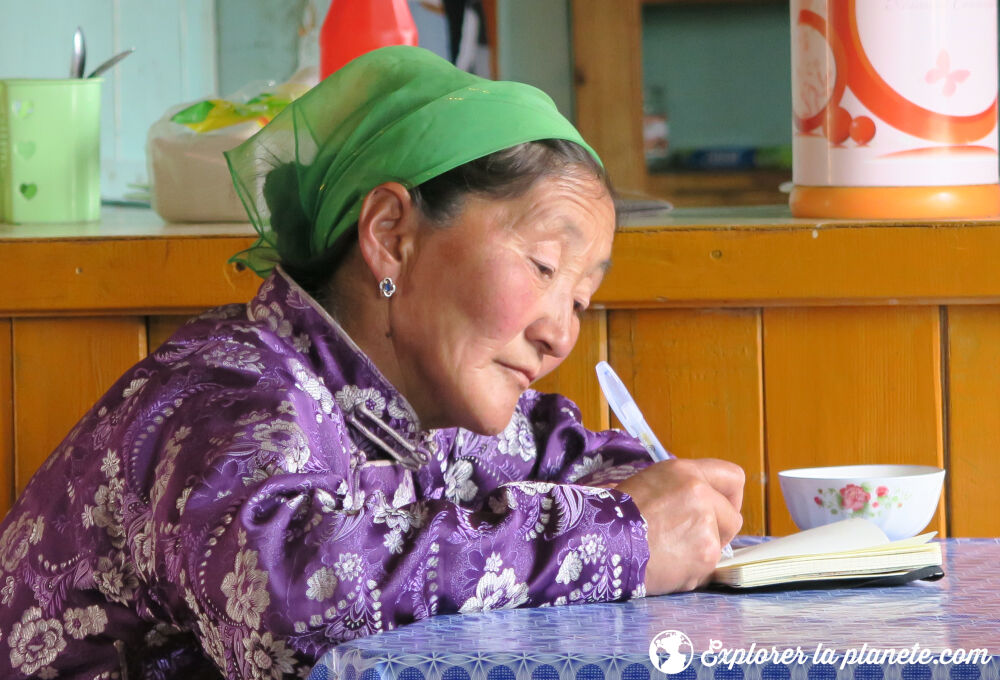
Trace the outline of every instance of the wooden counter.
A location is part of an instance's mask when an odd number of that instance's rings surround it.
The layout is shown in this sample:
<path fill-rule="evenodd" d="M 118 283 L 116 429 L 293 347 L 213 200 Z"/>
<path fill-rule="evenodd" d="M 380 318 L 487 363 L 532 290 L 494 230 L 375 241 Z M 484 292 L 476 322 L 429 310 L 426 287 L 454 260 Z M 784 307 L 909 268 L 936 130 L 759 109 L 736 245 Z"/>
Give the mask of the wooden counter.
<path fill-rule="evenodd" d="M 545 379 L 538 387 L 564 392 L 579 402 L 589 425 L 597 429 L 610 421 L 593 373 L 594 362 L 606 356 L 623 377 L 667 447 L 681 456 L 715 456 L 735 460 L 747 470 L 746 531 L 782 534 L 793 529 L 777 485 L 777 471 L 791 467 L 860 462 L 907 462 L 947 467 L 946 493 L 933 527 L 957 536 L 1000 536 L 996 499 L 1000 490 L 1000 220 L 939 223 L 814 221 L 791 219 L 783 207 L 679 210 L 630 220 L 616 238 L 613 267 L 586 317 L 578 347 L 557 374 Z M 103 222 L 87 225 L 0 225 L 0 490 L 0 512 L 84 411 L 123 371 L 161 342 L 187 316 L 208 306 L 250 299 L 260 280 L 225 263 L 227 258 L 250 243 L 253 233 L 247 225 L 165 225 L 148 210 L 105 208 Z"/>

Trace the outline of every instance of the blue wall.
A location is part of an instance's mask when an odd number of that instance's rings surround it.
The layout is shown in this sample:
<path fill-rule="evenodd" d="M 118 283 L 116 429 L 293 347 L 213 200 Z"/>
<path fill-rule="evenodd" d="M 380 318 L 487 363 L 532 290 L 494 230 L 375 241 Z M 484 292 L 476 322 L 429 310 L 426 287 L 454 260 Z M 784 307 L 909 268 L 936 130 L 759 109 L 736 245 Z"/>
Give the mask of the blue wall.
<path fill-rule="evenodd" d="M 296 71 L 298 62 L 297 34 L 306 0 L 284 0 L 277 2 L 238 0 L 217 0 L 218 81 L 220 93 L 232 93 L 254 81 L 283 80 Z"/>
<path fill-rule="evenodd" d="M 234 92 L 252 82 L 262 80 L 282 81 L 295 72 L 299 64 L 314 63 L 318 60 L 317 40 L 319 27 L 323 20 L 330 0 L 217 0 L 218 74 L 219 88 L 222 93 Z M 447 57 L 447 37 L 445 23 L 442 17 L 422 7 L 417 0 L 409 0 L 410 9 L 417 27 L 421 46 Z"/>
<path fill-rule="evenodd" d="M 102 194 L 121 197 L 131 182 L 144 183 L 146 175 L 144 146 L 148 128 L 169 106 L 208 94 L 216 89 L 215 13 L 214 0 L 34 0 L 27 2 L 0 0 L 0 77 L 67 78 L 72 48 L 72 37 L 77 25 L 85 30 L 88 71 L 112 55 L 128 47 L 137 47 L 136 52 L 105 75 L 102 99 Z"/>
<path fill-rule="evenodd" d="M 730 145 L 751 146 L 773 146 L 791 144 L 790 21 L 787 3 L 753 5 L 748 4 L 689 6 L 652 5 L 644 8 L 642 58 L 644 87 L 662 87 L 670 126 L 672 148 L 699 148 Z"/>
<path fill-rule="evenodd" d="M 571 16 L 568 0 L 498 0 L 498 35 L 499 49 L 498 58 L 499 78 L 529 83 L 547 92 L 564 115 L 573 118 L 573 77 L 571 35 Z"/>

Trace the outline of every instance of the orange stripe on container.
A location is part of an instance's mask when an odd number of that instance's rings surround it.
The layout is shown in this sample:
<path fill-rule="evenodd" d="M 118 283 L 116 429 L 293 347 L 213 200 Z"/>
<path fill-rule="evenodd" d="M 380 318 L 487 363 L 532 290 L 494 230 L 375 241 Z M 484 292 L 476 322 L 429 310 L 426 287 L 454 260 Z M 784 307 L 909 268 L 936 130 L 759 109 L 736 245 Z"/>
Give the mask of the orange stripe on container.
<path fill-rule="evenodd" d="M 880 158 L 887 158 L 911 156 L 957 155 L 981 155 L 985 154 L 996 155 L 998 149 L 980 145 L 951 145 L 945 146 L 927 147 L 903 150 L 882 155 Z"/>
<path fill-rule="evenodd" d="M 981 139 L 997 125 L 997 98 L 982 112 L 967 116 L 953 116 L 935 112 L 912 103 L 893 89 L 877 72 L 865 53 L 860 38 L 856 16 L 856 0 L 833 0 L 830 6 L 830 22 L 834 28 L 834 33 L 841 36 L 847 63 L 846 67 L 848 86 L 864 105 L 881 119 L 899 130 L 926 140 L 955 144 L 965 143 Z"/>

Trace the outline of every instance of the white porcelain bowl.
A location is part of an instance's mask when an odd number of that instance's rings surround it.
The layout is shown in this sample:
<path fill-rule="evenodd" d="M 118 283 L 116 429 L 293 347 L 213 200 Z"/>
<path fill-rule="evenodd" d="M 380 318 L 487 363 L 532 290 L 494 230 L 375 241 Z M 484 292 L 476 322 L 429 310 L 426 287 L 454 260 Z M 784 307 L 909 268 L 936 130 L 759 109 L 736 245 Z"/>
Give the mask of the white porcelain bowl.
<path fill-rule="evenodd" d="M 794 469 L 779 472 L 779 481 L 785 501 L 793 520 L 800 530 L 811 528 L 854 517 L 867 518 L 879 526 L 892 541 L 917 535 L 928 525 L 937 508 L 945 474 L 944 469 L 928 466 L 906 465 L 852 465 Z"/>

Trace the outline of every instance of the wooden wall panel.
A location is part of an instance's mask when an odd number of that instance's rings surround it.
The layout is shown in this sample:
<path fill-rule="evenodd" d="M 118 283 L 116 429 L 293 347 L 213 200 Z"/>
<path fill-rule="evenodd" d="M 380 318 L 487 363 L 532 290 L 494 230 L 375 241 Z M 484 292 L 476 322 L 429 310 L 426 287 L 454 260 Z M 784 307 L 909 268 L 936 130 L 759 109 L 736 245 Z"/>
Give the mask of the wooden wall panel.
<path fill-rule="evenodd" d="M 13 410 L 12 350 L 11 341 L 12 325 L 10 319 L 0 319 L 0 519 L 4 516 L 10 508 L 14 498 L 14 455 Z"/>
<path fill-rule="evenodd" d="M 979 222 L 968 226 L 911 223 L 904 224 L 837 221 L 775 220 L 771 214 L 785 214 L 785 208 L 772 207 L 762 210 L 748 208 L 678 211 L 665 215 L 629 216 L 629 226 L 616 232 L 613 253 L 614 264 L 591 302 L 610 308 L 658 307 L 663 306 L 691 308 L 856 305 L 938 305 L 941 301 L 983 304 L 1000 302 L 1000 284 L 996 255 L 1000 250 L 1000 224 Z"/>
<path fill-rule="evenodd" d="M 642 133 L 641 38 L 640 6 L 638 2 L 610 2 L 606 0 L 572 0 L 572 35 L 574 50 L 576 124 L 582 135 L 600 155 L 619 191 L 627 194 L 645 192 L 646 174 Z"/>
<path fill-rule="evenodd" d="M 252 242 L 246 237 L 201 238 L 180 236 L 175 238 L 142 238 L 111 240 L 87 239 L 46 240 L 43 248 L 26 239 L 3 242 L 0 252 L 0 287 L 19 292 L 0 300 L 0 313 L 12 316 L 36 315 L 55 316 L 65 314 L 185 312 L 235 302 L 245 302 L 254 296 L 262 280 L 249 269 L 240 270 L 226 261 L 232 254 L 246 248 Z M 46 277 L 35 277 L 29 287 L 22 284 L 28 272 L 46 271 Z M 184 225 L 168 225 L 178 232 Z"/>
<path fill-rule="evenodd" d="M 177 330 L 181 326 L 189 320 L 193 315 L 160 315 L 150 316 L 146 318 L 147 325 L 148 351 L 153 352 Z"/>
<path fill-rule="evenodd" d="M 765 509 L 762 411 L 759 318 L 757 310 L 645 310 L 609 312 L 609 360 L 632 393 L 651 426 L 666 448 L 680 457 L 715 457 L 730 460 L 742 466 L 748 475 L 743 512 L 745 533 L 763 534 L 765 526 Z"/>
<path fill-rule="evenodd" d="M 532 387 L 540 391 L 559 393 L 573 400 L 580 407 L 583 424 L 591 430 L 602 430 L 609 428 L 609 408 L 597 381 L 595 369 L 596 363 L 607 359 L 607 329 L 606 312 L 602 310 L 590 310 L 582 316 L 580 335 L 576 346 L 556 371 L 536 382 Z"/>
<path fill-rule="evenodd" d="M 13 324 L 13 377 L 18 389 L 14 406 L 15 440 L 15 480 L 17 492 L 21 491 L 36 469 L 55 448 L 79 419 L 126 370 L 146 354 L 146 324 L 141 317 L 16 319 Z"/>
<path fill-rule="evenodd" d="M 860 463 L 899 463 L 943 466 L 941 359 L 939 307 L 767 308 L 763 315 L 764 384 L 769 507 L 769 533 L 780 536 L 796 530 L 782 499 L 777 473 L 788 468 Z M 945 532 L 943 503 L 931 525 L 933 529 Z"/>
<path fill-rule="evenodd" d="M 1000 410 L 1000 306 L 954 306 L 948 308 L 948 354 L 949 454 L 949 468 L 946 486 L 950 493 L 949 531 L 956 536 L 994 537 L 1000 535 Z"/>

